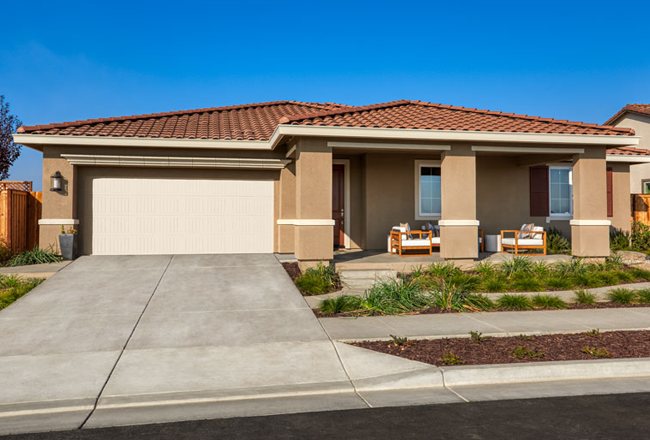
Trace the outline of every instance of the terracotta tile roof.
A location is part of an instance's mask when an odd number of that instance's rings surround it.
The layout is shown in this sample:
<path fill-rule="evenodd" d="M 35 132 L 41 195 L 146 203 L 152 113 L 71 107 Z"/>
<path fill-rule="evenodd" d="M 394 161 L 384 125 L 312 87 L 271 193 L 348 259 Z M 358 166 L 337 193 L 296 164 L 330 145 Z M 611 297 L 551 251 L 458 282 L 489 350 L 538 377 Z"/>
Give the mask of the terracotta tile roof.
<path fill-rule="evenodd" d="M 287 101 L 271 102 L 160 113 L 105 118 L 20 127 L 18 132 L 32 134 L 90 136 L 207 139 L 240 140 L 269 140 L 281 117 L 350 107 L 342 104 Z"/>
<path fill-rule="evenodd" d="M 604 123 L 607 124 L 611 124 L 622 115 L 627 112 L 635 113 L 650 116 L 650 104 L 628 104 L 620 110 L 613 116 L 609 120 Z"/>
<path fill-rule="evenodd" d="M 302 125 L 415 129 L 502 132 L 548 133 L 563 134 L 610 135 L 634 135 L 633 129 L 559 120 L 470 108 L 415 101 L 402 100 L 362 107 L 357 107 L 315 112 L 311 114 L 286 116 L 279 121 L 283 123 Z"/>
<path fill-rule="evenodd" d="M 617 155 L 640 156 L 646 156 L 650 155 L 650 151 L 643 149 L 632 147 L 618 147 L 616 148 L 607 149 L 606 153 L 609 154 Z"/>

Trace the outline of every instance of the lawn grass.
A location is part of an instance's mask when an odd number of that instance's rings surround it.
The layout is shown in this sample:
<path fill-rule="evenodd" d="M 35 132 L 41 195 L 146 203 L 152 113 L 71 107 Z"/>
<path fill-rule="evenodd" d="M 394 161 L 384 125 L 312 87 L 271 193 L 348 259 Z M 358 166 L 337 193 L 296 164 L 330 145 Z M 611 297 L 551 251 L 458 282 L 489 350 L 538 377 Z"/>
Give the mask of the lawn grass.
<path fill-rule="evenodd" d="M 13 275 L 9 276 L 4 275 L 0 275 L 0 310 L 4 309 L 23 296 L 44 281 L 44 279 L 38 278 L 30 278 L 24 279 Z"/>

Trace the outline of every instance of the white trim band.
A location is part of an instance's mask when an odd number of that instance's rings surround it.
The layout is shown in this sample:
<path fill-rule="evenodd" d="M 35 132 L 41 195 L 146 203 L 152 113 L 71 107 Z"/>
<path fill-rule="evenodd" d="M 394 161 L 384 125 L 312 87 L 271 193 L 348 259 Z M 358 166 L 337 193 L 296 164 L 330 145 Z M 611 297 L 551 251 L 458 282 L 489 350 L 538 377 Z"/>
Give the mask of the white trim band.
<path fill-rule="evenodd" d="M 490 146 L 472 146 L 470 150 L 477 152 L 502 152 L 523 153 L 546 154 L 583 154 L 585 150 L 582 148 L 551 148 L 537 147 L 539 148 L 532 147 L 528 148 L 524 147 Z"/>
<path fill-rule="evenodd" d="M 77 219 L 40 219 L 38 222 L 39 225 L 77 225 L 79 224 L 79 220 Z"/>
<path fill-rule="evenodd" d="M 611 221 L 607 220 L 570 220 L 570 225 L 573 226 L 609 226 L 611 225 Z"/>
<path fill-rule="evenodd" d="M 289 159 L 267 158 L 248 158 L 196 157 L 154 156 L 128 156 L 106 155 L 61 154 L 70 164 L 78 166 L 106 166 L 129 167 L 153 167 L 176 168 L 205 168 L 228 169 L 281 169 L 291 162 Z"/>
<path fill-rule="evenodd" d="M 336 222 L 332 219 L 278 219 L 277 222 L 278 225 L 283 225 L 306 226 L 333 226 Z"/>
<path fill-rule="evenodd" d="M 441 226 L 479 226 L 480 222 L 477 220 L 439 220 L 438 223 Z"/>
<path fill-rule="evenodd" d="M 607 162 L 613 162 L 634 163 L 650 163 L 650 156 L 623 155 L 609 154 L 605 156 Z"/>
<path fill-rule="evenodd" d="M 451 151 L 451 145 L 417 144 L 376 143 L 358 142 L 332 142 L 328 142 L 328 147 L 333 148 L 349 148 L 372 149 L 406 150 L 416 150 L 447 151 Z"/>

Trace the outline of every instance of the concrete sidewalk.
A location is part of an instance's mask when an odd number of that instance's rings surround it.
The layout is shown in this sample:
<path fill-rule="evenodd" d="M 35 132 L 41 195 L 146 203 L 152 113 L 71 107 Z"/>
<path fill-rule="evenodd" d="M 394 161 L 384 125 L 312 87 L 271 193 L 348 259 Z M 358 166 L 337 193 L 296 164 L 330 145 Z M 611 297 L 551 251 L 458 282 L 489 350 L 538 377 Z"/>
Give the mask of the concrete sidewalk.
<path fill-rule="evenodd" d="M 70 261 L 62 261 L 56 263 L 38 264 L 22 266 L 8 267 L 4 267 L 0 268 L 0 275 L 14 275 L 26 278 L 49 278 L 72 262 Z"/>
<path fill-rule="evenodd" d="M 468 337 L 470 331 L 478 331 L 487 336 L 507 336 L 524 334 L 574 333 L 597 329 L 601 331 L 616 330 L 650 330 L 650 307 L 636 307 L 635 308 L 535 311 L 466 313 L 362 317 L 356 318 L 352 317 L 320 318 L 321 323 L 328 334 L 333 340 L 375 340 L 390 339 L 390 334 L 404 337 L 419 338 Z"/>

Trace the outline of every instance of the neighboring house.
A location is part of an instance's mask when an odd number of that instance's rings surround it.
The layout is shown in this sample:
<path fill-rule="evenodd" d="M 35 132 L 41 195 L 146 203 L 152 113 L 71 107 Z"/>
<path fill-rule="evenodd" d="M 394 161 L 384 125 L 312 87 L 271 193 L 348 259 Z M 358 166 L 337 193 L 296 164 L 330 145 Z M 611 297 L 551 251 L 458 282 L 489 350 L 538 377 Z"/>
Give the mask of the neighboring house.
<path fill-rule="evenodd" d="M 638 147 L 646 150 L 650 150 L 650 104 L 628 104 L 604 124 L 619 127 L 628 127 L 633 129 L 636 135 L 640 138 Z M 645 159 L 645 163 L 638 164 L 630 166 L 630 190 L 632 194 L 650 194 L 650 157 Z"/>
<path fill-rule="evenodd" d="M 429 222 L 441 225 L 441 257 L 452 260 L 476 258 L 478 226 L 490 235 L 528 223 L 558 228 L 571 238 L 574 255 L 589 257 L 609 256 L 609 226 L 630 230 L 629 165 L 645 159 L 649 152 L 635 148 L 640 140 L 630 129 L 405 100 L 361 107 L 286 101 L 20 127 L 14 141 L 43 152 L 44 194 L 40 246 L 55 244 L 62 225 L 75 225 L 79 228 L 82 254 L 294 253 L 303 266 L 332 259 L 334 246 L 385 251 L 390 227 L 407 221 L 416 229 Z M 64 180 L 63 191 L 50 191 L 50 175 L 60 171 Z"/>

